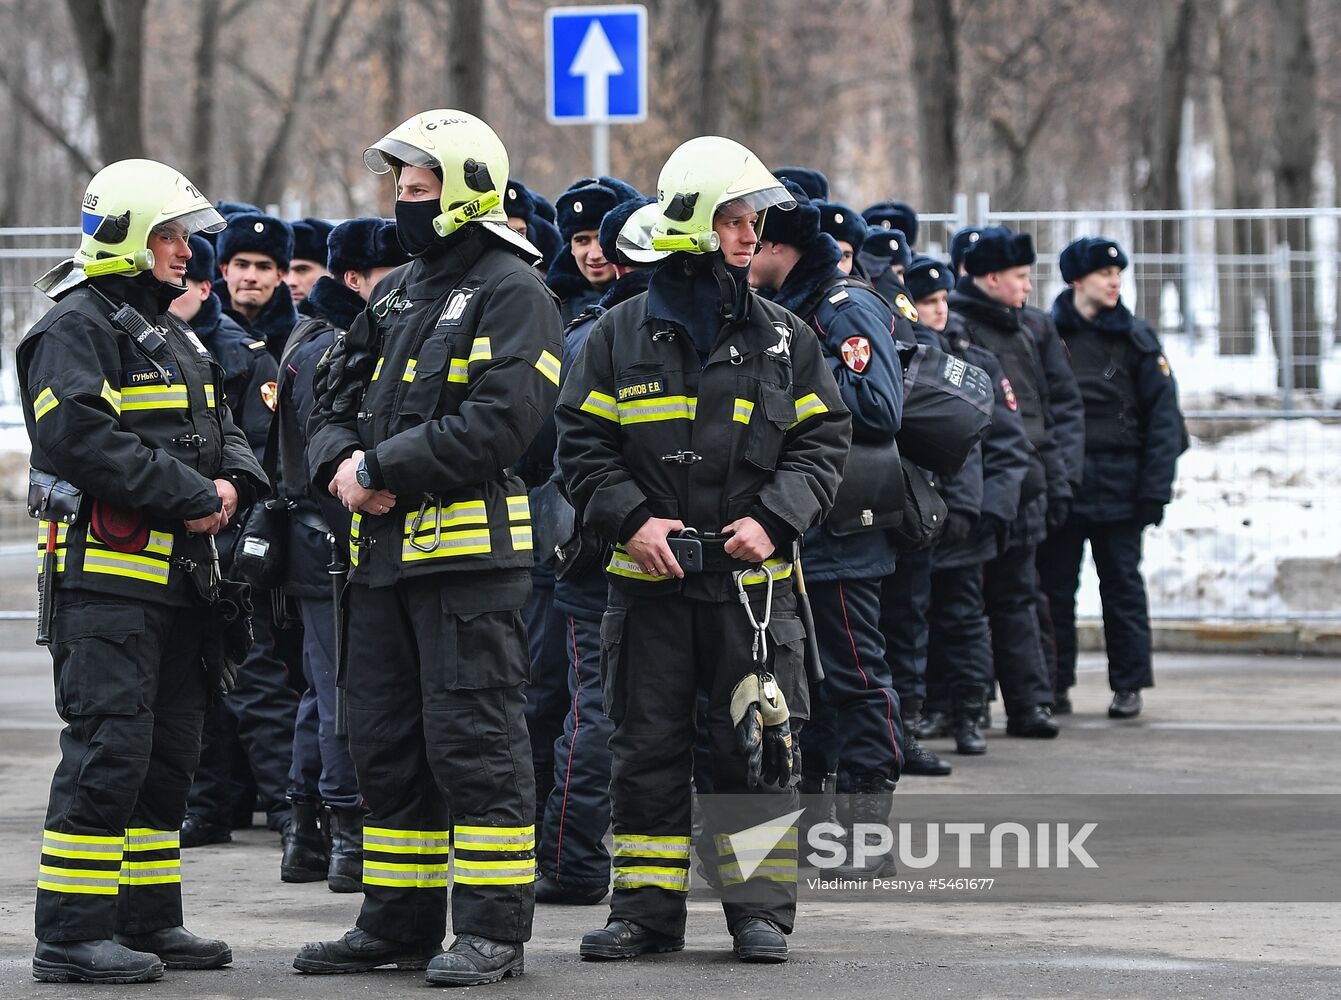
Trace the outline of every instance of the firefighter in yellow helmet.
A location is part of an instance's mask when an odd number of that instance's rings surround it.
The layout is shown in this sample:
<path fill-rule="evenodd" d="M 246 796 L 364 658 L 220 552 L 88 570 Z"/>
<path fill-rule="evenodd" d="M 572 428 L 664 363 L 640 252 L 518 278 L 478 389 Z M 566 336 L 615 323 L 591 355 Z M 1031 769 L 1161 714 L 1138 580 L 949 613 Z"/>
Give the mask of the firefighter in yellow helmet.
<path fill-rule="evenodd" d="M 609 923 L 582 938 L 584 959 L 614 959 L 683 948 L 691 844 L 690 785 L 698 692 L 705 690 L 715 793 L 760 792 L 734 821 L 736 831 L 795 810 L 798 775 L 793 728 L 808 715 L 808 687 L 802 651 L 805 636 L 793 590 L 793 543 L 832 506 L 848 447 L 851 421 L 816 339 L 801 319 L 751 292 L 747 273 L 757 245 L 761 213 L 795 207 L 785 188 L 747 148 L 729 139 L 703 136 L 679 146 L 660 172 L 657 202 L 634 213 L 620 234 L 620 251 L 654 267 L 648 290 L 601 315 L 563 388 L 557 413 L 560 467 L 580 521 L 613 547 L 606 566 L 611 604 L 601 624 L 603 686 L 611 722 L 614 888 Z M 780 829 L 767 857 L 753 870 L 707 808 L 715 832 L 725 914 L 738 959 L 755 962 L 783 962 L 795 915 L 797 840 L 796 828 Z"/>
<path fill-rule="evenodd" d="M 179 830 L 196 761 L 210 678 L 226 686 L 214 535 L 267 485 L 260 467 L 224 403 L 222 371 L 186 324 L 168 312 L 168 304 L 184 291 L 190 235 L 224 226 L 210 202 L 177 171 L 153 160 L 126 160 L 109 165 L 92 178 L 84 195 L 80 250 L 37 282 L 57 302 L 24 338 L 17 350 L 18 381 L 33 452 L 29 510 L 38 520 L 43 582 L 38 641 L 48 644 L 55 665 L 56 706 L 66 725 L 61 736 L 62 758 L 52 781 L 38 877 L 34 976 L 43 981 L 138 982 L 161 978 L 163 967 L 216 968 L 232 961 L 227 944 L 194 936 L 182 927 Z"/>
<path fill-rule="evenodd" d="M 520 974 L 534 907 L 534 776 L 524 714 L 529 659 L 521 610 L 529 594 L 533 544 L 527 490 L 513 469 L 556 400 L 561 353 L 558 311 L 534 264 L 540 253 L 507 225 L 500 189 L 510 174 L 506 149 L 486 123 L 457 110 L 433 110 L 416 115 L 374 144 L 364 157 L 370 168 L 395 179 L 397 236 L 413 260 L 387 275 L 373 291 L 369 307 L 318 368 L 308 457 L 315 488 L 330 490 L 353 512 L 347 611 L 347 674 L 349 746 L 365 801 L 363 904 L 356 926 L 340 939 L 304 946 L 293 965 L 307 973 L 357 972 L 385 965 L 428 970 L 429 983 L 472 986 Z M 447 918 L 450 843 L 453 945 L 439 955 Z"/>

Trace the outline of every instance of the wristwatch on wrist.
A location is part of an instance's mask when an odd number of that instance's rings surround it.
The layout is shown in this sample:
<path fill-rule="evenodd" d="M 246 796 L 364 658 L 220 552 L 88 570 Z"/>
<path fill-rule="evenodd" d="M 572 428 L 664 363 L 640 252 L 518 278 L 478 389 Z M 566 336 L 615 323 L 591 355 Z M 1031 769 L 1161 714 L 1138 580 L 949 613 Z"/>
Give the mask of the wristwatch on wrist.
<path fill-rule="evenodd" d="M 359 485 L 366 489 L 372 489 L 373 485 L 372 478 L 367 466 L 365 457 L 361 457 L 356 469 L 356 479 Z"/>

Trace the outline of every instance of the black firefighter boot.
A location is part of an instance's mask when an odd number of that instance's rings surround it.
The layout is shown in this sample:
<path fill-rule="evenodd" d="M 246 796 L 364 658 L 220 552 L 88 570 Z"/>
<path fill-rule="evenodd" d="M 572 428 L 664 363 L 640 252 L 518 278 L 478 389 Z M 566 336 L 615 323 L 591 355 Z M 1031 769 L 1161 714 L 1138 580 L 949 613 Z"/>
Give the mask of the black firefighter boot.
<path fill-rule="evenodd" d="M 441 950 L 440 946 L 410 945 L 377 937 L 356 926 L 339 939 L 305 944 L 294 959 L 293 967 L 300 972 L 310 974 L 341 974 L 365 972 L 391 965 L 403 970 L 424 970 Z"/>
<path fill-rule="evenodd" d="M 204 938 L 187 931 L 183 926 L 179 925 L 141 934 L 129 935 L 116 934 L 115 942 L 136 952 L 149 953 L 158 957 L 165 968 L 194 970 L 217 969 L 232 963 L 232 953 L 230 947 L 221 940 Z"/>
<path fill-rule="evenodd" d="M 291 808 L 289 825 L 282 834 L 283 853 L 281 863 L 281 878 L 283 882 L 300 883 L 326 880 L 329 862 L 324 838 L 317 822 L 317 805 L 310 801 L 293 801 Z"/>
<path fill-rule="evenodd" d="M 448 950 L 432 959 L 427 968 L 426 981 L 434 985 L 457 986 L 481 985 L 496 982 L 507 977 L 521 977 L 524 972 L 524 946 L 521 942 L 496 940 L 472 934 L 459 934 Z"/>
<path fill-rule="evenodd" d="M 131 950 L 111 939 L 54 942 L 38 941 L 32 964 L 32 975 L 36 980 L 44 982 L 137 983 L 155 981 L 163 977 L 164 964 L 154 953 Z"/>
<path fill-rule="evenodd" d="M 326 812 L 327 829 L 329 834 L 329 862 L 327 876 L 328 887 L 332 892 L 345 893 L 362 891 L 363 842 L 363 812 L 357 809 L 331 809 Z"/>
<path fill-rule="evenodd" d="M 851 793 L 842 799 L 839 807 L 840 821 L 846 830 L 849 852 L 847 861 L 835 869 L 840 875 L 850 878 L 869 878 L 890 876 L 897 873 L 893 853 L 887 852 L 872 856 L 867 854 L 859 861 L 855 853 L 865 844 L 871 843 L 870 834 L 858 829 L 862 823 L 889 828 L 894 784 L 879 775 L 853 775 Z"/>

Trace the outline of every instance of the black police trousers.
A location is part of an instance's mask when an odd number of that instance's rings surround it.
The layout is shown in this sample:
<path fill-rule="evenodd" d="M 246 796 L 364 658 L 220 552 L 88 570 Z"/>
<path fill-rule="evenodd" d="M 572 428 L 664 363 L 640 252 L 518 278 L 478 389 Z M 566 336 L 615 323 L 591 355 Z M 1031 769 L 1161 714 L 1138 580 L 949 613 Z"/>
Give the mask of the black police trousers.
<path fill-rule="evenodd" d="M 1056 686 L 1059 692 L 1075 685 L 1076 652 L 1075 606 L 1085 542 L 1089 541 L 1099 579 L 1110 687 L 1115 691 L 1153 687 L 1151 636 L 1146 589 L 1139 567 L 1142 554 L 1142 526 L 1135 521 L 1095 522 L 1072 518 L 1039 546 L 1038 563 L 1043 588 L 1050 604 L 1056 640 L 1058 666 Z"/>
<path fill-rule="evenodd" d="M 892 684 L 906 710 L 919 707 L 926 697 L 926 678 L 929 635 L 928 608 L 931 598 L 931 550 L 920 550 L 899 554 L 896 571 L 884 578 L 882 584 L 880 611 L 880 629 L 883 634 Z"/>
<path fill-rule="evenodd" d="M 684 934 L 690 864 L 691 824 L 691 785 L 700 689 L 707 692 L 706 728 L 711 754 L 713 795 L 700 795 L 705 825 L 714 836 L 726 923 L 731 932 L 749 917 L 765 917 L 790 934 L 795 919 L 797 838 L 794 826 L 778 840 L 748 877 L 736 858 L 729 833 L 780 818 L 798 808 L 799 797 L 794 787 L 748 789 L 746 760 L 738 750 L 730 713 L 731 690 L 755 668 L 752 656 L 753 633 L 741 603 L 696 601 L 679 595 L 631 596 L 612 589 L 610 607 L 601 621 L 601 669 L 605 704 L 613 725 L 611 799 L 614 849 L 611 918 L 632 921 L 667 935 Z M 776 586 L 769 632 L 770 666 L 792 709 L 805 701 L 803 649 L 804 638 L 789 585 Z M 762 621 L 762 587 L 751 587 L 751 604 Z"/>
<path fill-rule="evenodd" d="M 303 625 L 303 674 L 308 686 L 300 697 L 293 740 L 288 795 L 292 801 L 318 802 L 333 809 L 357 810 L 362 803 L 347 738 L 336 733 L 336 615 L 331 598 L 299 598 L 298 602 Z"/>
<path fill-rule="evenodd" d="M 299 697 L 290 683 L 289 669 L 280 652 L 285 638 L 275 619 L 270 592 L 254 593 L 256 612 L 253 621 L 255 637 L 252 647 L 239 669 L 234 689 L 223 701 L 223 710 L 236 719 L 236 733 L 255 781 L 260 808 L 267 813 L 271 829 L 280 829 L 287 820 L 289 778 Z M 232 774 L 230 730 L 213 710 L 207 723 L 201 761 L 191 789 L 188 811 L 227 827 L 235 810 L 230 791 L 238 775 Z M 252 803 L 245 803 L 242 811 L 250 816 Z"/>
<path fill-rule="evenodd" d="M 984 598 L 990 626 L 994 671 L 1008 715 L 1014 715 L 1035 706 L 1052 704 L 1052 685 L 1042 647 L 1037 607 L 1040 596 L 1035 563 L 1036 545 L 1021 545 L 1010 548 L 985 564 L 983 582 Z"/>
<path fill-rule="evenodd" d="M 928 706 L 941 711 L 981 705 L 992 682 L 992 649 L 987 619 L 983 604 L 983 564 L 972 564 L 966 566 L 936 570 L 930 576 L 929 643 L 927 667 Z"/>
<path fill-rule="evenodd" d="M 530 938 L 534 905 L 534 780 L 524 714 L 524 681 L 528 667 L 525 630 L 520 609 L 459 614 L 461 582 L 449 587 L 442 580 L 458 574 L 435 574 L 374 589 L 354 583 L 349 588 L 347 691 L 349 746 L 365 801 L 363 905 L 356 925 L 373 935 L 415 947 L 439 944 L 446 933 L 450 844 L 452 930 L 511 942 Z"/>
<path fill-rule="evenodd" d="M 201 658 L 201 643 L 209 615 L 207 608 L 170 606 L 81 591 L 59 592 L 49 649 L 53 660 L 56 708 L 66 724 L 60 735 L 61 758 L 52 780 L 39 869 L 35 921 L 36 937 L 47 942 L 112 938 L 114 933 L 139 934 L 182 924 L 180 834 L 187 793 L 198 756 L 206 697 L 206 673 Z"/>
<path fill-rule="evenodd" d="M 534 580 L 531 595 L 523 611 L 528 640 L 530 668 L 526 688 L 526 721 L 531 740 L 532 763 L 535 781 L 537 810 L 535 820 L 538 834 L 542 837 L 547 803 L 555 782 L 555 743 L 562 733 L 570 699 L 568 695 L 568 630 L 566 616 L 555 607 L 553 579 Z"/>
<path fill-rule="evenodd" d="M 822 703 L 832 715 L 835 753 L 820 752 L 825 759 L 836 756 L 839 770 L 850 780 L 864 778 L 898 780 L 901 768 L 902 722 L 899 695 L 893 687 L 886 655 L 886 637 L 881 630 L 882 580 L 878 578 L 807 583 L 824 677 L 820 685 Z"/>
<path fill-rule="evenodd" d="M 603 839 L 610 824 L 610 800 L 611 754 L 608 743 L 614 728 L 604 709 L 600 672 L 600 619 L 582 617 L 567 615 L 569 672 L 568 679 L 569 704 L 562 733 L 554 744 L 553 786 L 544 810 L 537 861 L 540 873 L 570 889 L 610 885 L 610 856 Z"/>

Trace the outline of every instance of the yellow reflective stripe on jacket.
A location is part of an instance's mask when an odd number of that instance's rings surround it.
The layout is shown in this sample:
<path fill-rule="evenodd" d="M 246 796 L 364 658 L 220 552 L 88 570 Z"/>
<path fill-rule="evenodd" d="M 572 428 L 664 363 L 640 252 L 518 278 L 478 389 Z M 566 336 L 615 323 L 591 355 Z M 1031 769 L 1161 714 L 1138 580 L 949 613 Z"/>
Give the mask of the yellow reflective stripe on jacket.
<path fill-rule="evenodd" d="M 35 418 L 38 422 L 59 405 L 59 401 L 50 387 L 46 387 L 34 398 L 33 407 Z"/>
<path fill-rule="evenodd" d="M 524 495 L 508 496 L 506 501 L 509 519 L 511 521 L 525 521 L 530 519 L 529 496 Z"/>
<path fill-rule="evenodd" d="M 402 375 L 402 381 L 409 383 L 414 381 L 416 375 L 417 359 L 412 358 L 407 361 L 405 369 Z"/>
<path fill-rule="evenodd" d="M 559 360 L 545 349 L 535 363 L 536 369 L 554 385 L 559 385 L 561 364 Z"/>
<path fill-rule="evenodd" d="M 447 855 L 450 849 L 451 831 L 441 830 L 427 831 L 372 827 L 364 827 L 364 849 L 381 853 L 408 854 Z"/>
<path fill-rule="evenodd" d="M 734 402 L 733 417 L 733 421 L 745 424 L 749 424 L 755 405 L 754 401 L 737 397 Z"/>
<path fill-rule="evenodd" d="M 385 361 L 385 357 L 379 357 L 375 365 L 370 381 L 375 381 L 379 378 Z"/>
<path fill-rule="evenodd" d="M 108 382 L 104 380 L 102 386 L 100 397 L 109 404 L 115 413 L 120 415 L 122 407 L 122 397 L 120 391 L 111 387 Z"/>
<path fill-rule="evenodd" d="M 809 418 L 829 411 L 827 407 L 815 393 L 811 393 L 796 400 L 795 406 L 796 410 L 796 420 L 790 427 L 794 427 Z"/>
<path fill-rule="evenodd" d="M 82 568 L 84 572 L 123 577 L 166 586 L 169 581 L 170 565 L 167 560 L 135 553 L 123 553 L 105 549 L 85 549 Z"/>
<path fill-rule="evenodd" d="M 483 885 L 518 885 L 529 884 L 535 881 L 535 861 L 533 857 L 507 860 L 491 860 L 485 861 L 463 858 L 457 855 L 453 860 L 453 877 L 456 884 Z"/>
<path fill-rule="evenodd" d="M 352 514 L 350 534 L 350 563 L 351 569 L 357 567 L 359 562 L 359 547 L 358 543 L 360 535 L 360 529 L 362 517 L 362 512 L 356 511 Z"/>
<path fill-rule="evenodd" d="M 580 407 L 582 411 L 590 413 L 616 423 L 621 422 L 615 397 L 592 390 Z"/>
<path fill-rule="evenodd" d="M 204 386 L 207 408 L 213 408 L 216 406 L 216 391 L 213 384 L 207 384 Z"/>
<path fill-rule="evenodd" d="M 691 421 L 695 418 L 697 398 L 680 395 L 672 395 L 634 401 L 617 402 L 618 421 L 624 425 L 682 419 Z"/>
<path fill-rule="evenodd" d="M 454 826 L 453 837 L 454 846 L 458 850 L 505 852 L 521 852 L 533 850 L 536 842 L 534 824 L 522 827 L 463 826 Z"/>
<path fill-rule="evenodd" d="M 188 389 L 185 384 L 169 386 L 158 385 L 138 386 L 129 386 L 122 389 L 122 412 L 164 409 L 185 409 L 189 407 Z"/>
<path fill-rule="evenodd" d="M 454 358 L 450 360 L 447 381 L 454 383 L 467 383 L 469 380 L 468 369 L 468 359 L 460 358 Z"/>
<path fill-rule="evenodd" d="M 671 576 L 645 573 L 634 559 L 621 546 L 616 546 L 612 553 L 606 568 L 609 573 L 630 579 L 648 582 L 661 582 L 671 579 Z"/>
<path fill-rule="evenodd" d="M 472 342 L 471 349 L 467 360 L 468 364 L 492 359 L 491 348 L 491 343 L 488 337 L 477 336 Z"/>
<path fill-rule="evenodd" d="M 431 507 L 426 509 L 416 532 L 411 533 L 418 511 L 406 515 L 402 548 L 402 561 L 411 562 L 437 558 L 448 558 L 492 552 L 486 505 L 482 499 L 455 503 L 445 508 Z M 412 541 L 424 548 L 416 548 Z M 428 552 L 422 550 L 432 546 Z"/>
<path fill-rule="evenodd" d="M 613 885 L 614 889 L 625 889 L 655 887 L 674 891 L 687 892 L 689 887 L 689 873 L 687 868 L 648 866 L 627 866 L 615 865 L 614 870 Z"/>
<path fill-rule="evenodd" d="M 69 528 L 67 524 L 58 521 L 55 553 L 56 557 L 56 573 L 62 573 L 65 569 L 66 548 Z M 40 572 L 44 560 L 50 522 L 46 520 L 39 520 L 37 534 L 38 567 Z"/>

